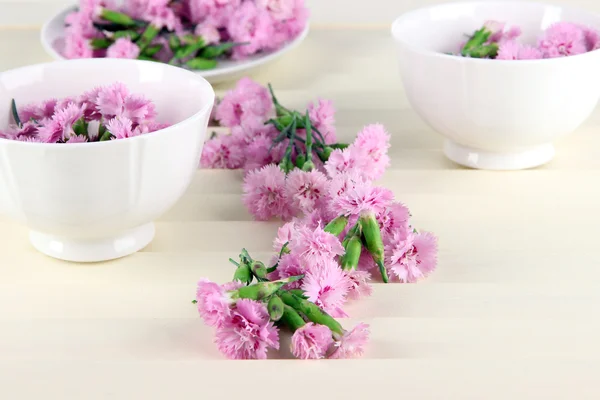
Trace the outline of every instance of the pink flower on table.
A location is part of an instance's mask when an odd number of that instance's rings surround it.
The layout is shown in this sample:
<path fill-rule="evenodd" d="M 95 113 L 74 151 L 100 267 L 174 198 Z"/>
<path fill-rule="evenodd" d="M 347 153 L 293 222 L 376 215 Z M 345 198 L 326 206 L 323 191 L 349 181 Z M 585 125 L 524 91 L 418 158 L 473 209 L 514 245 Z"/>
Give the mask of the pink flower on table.
<path fill-rule="evenodd" d="M 82 135 L 73 135 L 65 142 L 69 144 L 79 143 L 83 143 L 88 142 L 88 140 L 86 136 Z"/>
<path fill-rule="evenodd" d="M 194 34 L 203 38 L 205 44 L 212 45 L 220 43 L 221 39 L 221 35 L 216 25 L 209 23 L 202 23 L 197 25 L 195 29 Z"/>
<path fill-rule="evenodd" d="M 398 230 L 390 239 L 385 247 L 386 265 L 391 274 L 401 282 L 408 283 L 414 283 L 430 274 L 435 269 L 437 262 L 437 238 L 432 234 L 427 232 L 415 233 L 410 230 Z"/>
<path fill-rule="evenodd" d="M 272 39 L 274 32 L 273 20 L 268 11 L 258 8 L 254 2 L 246 1 L 240 7 L 236 9 L 228 23 L 227 28 L 232 41 L 239 43 L 246 43 L 245 45 L 237 46 L 233 49 L 232 56 L 235 59 L 243 59 L 251 55 L 256 53 L 266 47 Z"/>
<path fill-rule="evenodd" d="M 324 358 L 329 348 L 333 343 L 333 339 L 331 330 L 327 326 L 315 324 L 311 322 L 296 330 L 293 335 L 291 341 L 291 352 L 296 358 L 303 359 L 320 359 Z"/>
<path fill-rule="evenodd" d="M 246 129 L 256 129 L 261 128 L 266 120 L 272 115 L 274 108 L 268 89 L 262 86 L 248 78 L 242 78 L 233 90 L 227 92 L 219 104 L 215 113 L 215 116 L 222 126 L 233 128 L 244 124 Z"/>
<path fill-rule="evenodd" d="M 575 24 L 563 22 L 552 24 L 545 32 L 538 44 L 538 48 L 542 51 L 544 58 L 552 58 L 576 55 L 587 52 L 586 38 L 583 29 Z"/>
<path fill-rule="evenodd" d="M 288 199 L 292 202 L 292 206 L 303 214 L 307 214 L 325 205 L 325 200 L 327 193 L 327 189 L 328 181 L 326 176 L 322 172 L 315 170 L 309 172 L 295 169 L 288 174 L 286 187 Z"/>
<path fill-rule="evenodd" d="M 241 144 L 229 135 L 221 135 L 207 141 L 204 146 L 200 163 L 201 168 L 224 169 L 237 169 L 242 167 L 245 161 L 244 149 L 239 145 Z"/>
<path fill-rule="evenodd" d="M 270 320 L 268 312 L 265 306 L 258 302 L 246 299 L 242 299 L 237 302 L 229 317 L 224 318 L 222 324 L 217 328 L 215 341 L 220 351 L 230 359 L 266 359 L 268 348 L 279 349 L 279 337 L 278 330 Z"/>
<path fill-rule="evenodd" d="M 498 53 L 496 59 L 501 60 L 524 60 L 539 59 L 543 58 L 542 52 L 538 49 L 534 47 L 520 44 L 516 41 L 512 40 L 504 43 L 500 45 Z"/>
<path fill-rule="evenodd" d="M 342 338 L 334 343 L 335 351 L 327 358 L 334 359 L 340 359 L 360 357 L 364 354 L 364 350 L 369 340 L 369 325 L 362 323 L 356 326 L 355 328 L 350 331 L 345 333 Z"/>
<path fill-rule="evenodd" d="M 357 300 L 361 298 L 370 296 L 372 293 L 372 287 L 370 283 L 371 278 L 371 274 L 367 271 L 362 270 L 358 269 L 353 269 L 345 272 L 351 283 L 350 289 L 348 293 L 348 298 L 352 299 Z"/>
<path fill-rule="evenodd" d="M 334 259 L 323 260 L 319 265 L 315 267 L 311 263 L 303 280 L 302 289 L 309 300 L 317 305 L 330 315 L 336 318 L 341 317 L 346 317 L 347 315 L 342 308 L 347 299 L 348 294 L 353 285 L 349 278 Z"/>
<path fill-rule="evenodd" d="M 140 52 L 139 47 L 128 38 L 118 38 L 107 50 L 106 56 L 109 58 L 116 58 L 135 59 L 139 56 Z"/>
<path fill-rule="evenodd" d="M 371 271 L 378 267 L 377 266 L 371 255 L 366 251 L 362 251 L 361 254 L 358 265 L 358 270 L 370 272 Z"/>
<path fill-rule="evenodd" d="M 277 270 L 280 279 L 284 279 L 290 277 L 303 275 L 307 272 L 306 264 L 302 263 L 300 259 L 293 254 L 284 254 L 281 258 Z M 286 289 L 299 289 L 302 285 L 303 280 L 299 280 L 288 284 L 283 287 Z"/>
<path fill-rule="evenodd" d="M 325 169 L 327 172 L 329 177 L 333 178 L 340 174 L 355 172 L 360 173 L 360 164 L 362 160 L 361 157 L 365 157 L 365 153 L 361 154 L 356 154 L 355 147 L 351 147 L 344 150 L 336 149 L 332 152 L 328 160 L 325 164 Z"/>
<path fill-rule="evenodd" d="M 277 136 L 272 134 L 272 130 L 276 130 L 273 126 L 268 125 L 253 131 L 253 136 L 243 135 L 236 135 L 234 127 L 232 135 L 237 136 L 239 140 L 247 143 L 245 150 L 246 160 L 244 166 L 244 170 L 247 172 L 257 169 L 272 163 L 278 164 L 283 157 L 284 151 L 284 147 L 280 144 L 273 146 L 273 139 Z"/>
<path fill-rule="evenodd" d="M 210 281 L 206 279 L 203 279 L 198 282 L 196 297 L 198 310 L 200 315 L 206 324 L 210 326 L 221 326 L 226 318 L 231 316 L 231 308 L 234 303 L 231 296 L 226 288 Z M 230 289 L 235 291 L 235 288 Z"/>
<path fill-rule="evenodd" d="M 326 264 L 337 256 L 343 255 L 345 251 L 339 239 L 335 236 L 327 232 L 320 226 L 314 229 L 310 229 L 304 226 L 299 226 L 295 232 L 294 239 L 290 245 L 291 253 L 296 255 L 311 267 Z"/>
<path fill-rule="evenodd" d="M 292 211 L 289 204 L 285 189 L 285 173 L 276 165 L 272 164 L 266 166 L 259 170 L 255 170 L 248 173 L 244 179 L 243 190 L 244 190 L 243 201 L 247 208 L 254 216 L 258 220 L 269 220 L 270 218 L 277 217 L 287 220 L 292 216 Z"/>
<path fill-rule="evenodd" d="M 312 103 L 308 105 L 309 116 L 311 121 L 320 133 L 322 134 L 326 144 L 332 144 L 337 142 L 336 138 L 335 117 L 335 109 L 332 101 L 320 99 L 316 105 Z M 313 134 L 317 135 L 314 131 Z"/>
<path fill-rule="evenodd" d="M 291 221 L 286 223 L 278 229 L 277 235 L 273 243 L 273 250 L 278 254 L 287 242 L 288 250 L 297 227 L 295 222 Z"/>
<path fill-rule="evenodd" d="M 361 168 L 365 177 L 370 180 L 376 180 L 380 178 L 390 164 L 390 159 L 387 153 L 390 146 L 390 136 L 385 129 L 383 125 L 379 124 L 372 124 L 363 128 L 352 145 L 353 151 L 356 151 L 355 156 L 361 157 Z"/>
<path fill-rule="evenodd" d="M 73 33 L 67 33 L 65 39 L 65 43 L 64 56 L 69 59 L 93 58 L 93 50 L 90 44 L 89 39 L 83 37 L 77 32 Z"/>
<path fill-rule="evenodd" d="M 348 190 L 341 195 L 333 198 L 332 207 L 333 211 L 339 215 L 352 215 L 356 216 L 369 215 L 377 215 L 385 211 L 385 209 L 391 205 L 394 197 L 392 192 L 386 188 L 373 186 L 370 182 L 363 181 L 357 183 L 355 187 Z"/>
<path fill-rule="evenodd" d="M 383 236 L 391 235 L 395 230 L 408 227 L 410 212 L 407 207 L 400 203 L 393 203 L 382 212 L 377 215 L 377 219 Z"/>

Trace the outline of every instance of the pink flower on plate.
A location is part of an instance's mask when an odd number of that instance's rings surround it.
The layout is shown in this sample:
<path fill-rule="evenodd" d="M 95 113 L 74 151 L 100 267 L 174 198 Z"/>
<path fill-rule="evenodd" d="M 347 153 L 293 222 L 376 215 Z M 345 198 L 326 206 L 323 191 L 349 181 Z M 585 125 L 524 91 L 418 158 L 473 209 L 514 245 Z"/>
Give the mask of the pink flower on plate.
<path fill-rule="evenodd" d="M 303 359 L 320 359 L 324 358 L 329 348 L 333 343 L 333 339 L 331 330 L 327 326 L 315 324 L 310 322 L 305 325 L 294 332 L 291 341 L 291 352 L 296 358 Z"/>
<path fill-rule="evenodd" d="M 200 165 L 202 168 L 213 169 L 237 169 L 242 167 L 245 161 L 244 150 L 236 140 L 229 135 L 221 135 L 207 141 L 204 146 L 201 159 Z"/>
<path fill-rule="evenodd" d="M 401 230 L 394 233 L 393 237 L 389 240 L 385 247 L 386 265 L 393 276 L 403 283 L 414 283 L 430 274 L 435 269 L 437 262 L 437 238 L 432 234 L 427 232 L 415 233 L 409 230 Z"/>
<path fill-rule="evenodd" d="M 233 49 L 232 57 L 235 59 L 244 59 L 251 55 L 256 53 L 265 48 L 272 39 L 274 32 L 273 20 L 268 11 L 258 8 L 254 2 L 246 1 L 240 7 L 236 9 L 228 23 L 227 28 L 232 41 L 238 43 L 245 43 L 245 45 L 237 46 Z"/>
<path fill-rule="evenodd" d="M 362 356 L 364 354 L 364 350 L 369 340 L 369 325 L 362 323 L 356 326 L 355 328 L 350 331 L 345 333 L 342 338 L 334 343 L 335 350 L 333 352 L 328 358 L 333 359 L 337 359 L 354 358 Z"/>
<path fill-rule="evenodd" d="M 248 78 L 242 78 L 233 90 L 227 92 L 219 104 L 215 113 L 215 116 L 222 126 L 233 128 L 244 124 L 246 129 L 257 129 L 261 128 L 266 120 L 272 115 L 274 108 L 268 89 L 262 86 Z"/>
<path fill-rule="evenodd" d="M 244 193 L 243 197 L 243 201 L 248 210 L 253 214 L 256 219 L 262 221 L 277 217 L 287 220 L 292 216 L 292 212 L 290 208 L 289 201 L 286 195 L 285 186 L 286 175 L 277 165 L 271 164 L 259 170 L 255 170 L 248 173 L 244 180 L 243 189 Z"/>
<path fill-rule="evenodd" d="M 297 169 L 295 169 L 288 174 L 286 186 L 287 195 L 291 202 L 293 207 L 302 213 L 307 214 L 319 208 L 324 206 L 327 190 L 328 181 L 326 176 L 322 172 L 315 170 L 307 172 Z"/>
<path fill-rule="evenodd" d="M 88 140 L 86 136 L 82 135 L 74 135 L 70 137 L 69 138 L 66 142 L 66 143 L 70 144 L 79 143 L 83 143 L 88 142 Z"/>
<path fill-rule="evenodd" d="M 93 50 L 90 44 L 89 39 L 83 37 L 77 32 L 72 33 L 68 32 L 65 38 L 64 56 L 69 59 L 93 58 Z"/>
<path fill-rule="evenodd" d="M 316 105 L 312 103 L 308 106 L 310 120 L 321 134 L 322 134 L 326 144 L 331 144 L 336 143 L 335 112 L 335 109 L 332 101 L 320 99 Z M 313 134 L 317 134 L 313 132 Z"/>
<path fill-rule="evenodd" d="M 188 7 L 191 19 L 193 23 L 197 23 L 208 22 L 215 25 L 221 26 L 226 25 L 231 15 L 241 5 L 241 0 L 188 0 Z"/>
<path fill-rule="evenodd" d="M 369 182 L 362 181 L 357 183 L 355 187 L 348 190 L 340 196 L 333 198 L 332 208 L 335 213 L 339 215 L 352 215 L 356 216 L 371 215 L 377 215 L 385 211 L 385 209 L 391 205 L 394 197 L 391 191 L 382 187 L 375 187 Z"/>
<path fill-rule="evenodd" d="M 543 58 L 542 52 L 538 49 L 534 47 L 520 44 L 516 41 L 512 40 L 511 41 L 507 41 L 500 45 L 498 53 L 496 59 L 501 60 L 524 60 L 539 59 Z"/>
<path fill-rule="evenodd" d="M 220 326 L 224 323 L 225 319 L 231 316 L 231 308 L 234 303 L 230 295 L 225 288 L 206 279 L 203 279 L 198 282 L 196 297 L 198 310 L 200 315 L 206 324 L 210 326 Z"/>
<path fill-rule="evenodd" d="M 374 124 L 364 127 L 350 147 L 355 148 L 350 151 L 361 151 L 354 154 L 357 156 L 365 157 L 361 160 L 361 168 L 365 177 L 370 180 L 376 180 L 380 178 L 390 164 L 390 159 L 387 153 L 390 146 L 390 136 L 385 129 L 383 125 L 379 124 Z"/>
<path fill-rule="evenodd" d="M 106 56 L 109 58 L 116 58 L 135 59 L 139 56 L 140 52 L 139 47 L 128 38 L 118 38 L 107 50 Z"/>
<path fill-rule="evenodd" d="M 304 226 L 299 226 L 290 245 L 291 252 L 301 258 L 311 269 L 319 265 L 325 265 L 336 257 L 344 254 L 345 250 L 341 243 L 337 237 L 327 232 L 320 226 L 314 229 L 310 229 Z"/>
<path fill-rule="evenodd" d="M 329 259 L 322 262 L 317 266 L 311 264 L 303 280 L 302 289 L 309 300 L 317 305 L 333 317 L 346 317 L 347 315 L 342 308 L 347 299 L 350 290 L 353 284 L 346 274 L 334 259 Z"/>
<path fill-rule="evenodd" d="M 306 6 L 304 0 L 289 0 L 294 4 L 294 9 L 292 13 L 292 17 L 281 21 L 276 21 L 275 26 L 275 32 L 272 36 L 267 46 L 270 48 L 278 48 L 295 38 L 304 30 L 307 25 L 310 14 L 309 10 Z"/>
<path fill-rule="evenodd" d="M 258 302 L 246 299 L 242 299 L 237 302 L 229 317 L 225 317 L 222 324 L 217 328 L 215 341 L 220 351 L 230 359 L 266 359 L 268 348 L 279 349 L 279 337 L 278 330 L 270 320 L 268 312 L 265 306 Z"/>
<path fill-rule="evenodd" d="M 348 293 L 348 298 L 352 299 L 357 300 L 361 298 L 370 296 L 372 293 L 372 287 L 370 283 L 371 275 L 368 271 L 357 269 L 353 269 L 345 272 L 351 283 L 351 286 Z"/>
<path fill-rule="evenodd" d="M 295 0 L 256 0 L 256 3 L 259 8 L 267 10 L 275 20 L 279 21 L 283 21 L 292 18 L 294 14 L 295 8 Z"/>
<path fill-rule="evenodd" d="M 195 29 L 194 34 L 203 38 L 205 44 L 210 45 L 218 44 L 221 40 L 221 35 L 219 31 L 217 26 L 211 23 L 205 23 L 198 24 Z"/>
<path fill-rule="evenodd" d="M 559 22 L 550 26 L 545 32 L 543 36 L 538 43 L 538 47 L 545 58 L 552 58 L 569 56 L 581 54 L 587 52 L 587 47 L 586 38 L 583 29 L 575 24 L 563 22 Z"/>

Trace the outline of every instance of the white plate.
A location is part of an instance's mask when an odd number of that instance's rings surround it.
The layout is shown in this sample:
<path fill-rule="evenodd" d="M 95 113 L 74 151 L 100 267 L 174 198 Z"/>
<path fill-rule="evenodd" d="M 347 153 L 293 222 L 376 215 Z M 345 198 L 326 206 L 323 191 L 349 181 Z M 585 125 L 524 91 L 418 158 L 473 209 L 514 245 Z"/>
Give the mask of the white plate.
<path fill-rule="evenodd" d="M 279 50 L 273 52 L 256 55 L 242 61 L 232 61 L 228 60 L 220 61 L 216 69 L 197 72 L 211 83 L 217 83 L 236 79 L 260 67 L 277 59 L 301 43 L 305 38 L 309 31 L 309 23 L 303 32 L 291 42 L 287 44 Z M 52 57 L 57 60 L 62 60 L 67 59 L 60 53 L 64 45 L 65 27 L 64 20 L 67 15 L 75 10 L 76 6 L 69 6 L 56 14 L 43 25 L 41 32 L 41 42 L 46 52 Z"/>

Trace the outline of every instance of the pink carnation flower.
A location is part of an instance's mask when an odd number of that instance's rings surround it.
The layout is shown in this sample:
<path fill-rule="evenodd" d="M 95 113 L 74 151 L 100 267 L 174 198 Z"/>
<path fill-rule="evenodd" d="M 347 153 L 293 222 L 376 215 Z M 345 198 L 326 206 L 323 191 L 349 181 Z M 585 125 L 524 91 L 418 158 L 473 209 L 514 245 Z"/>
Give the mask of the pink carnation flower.
<path fill-rule="evenodd" d="M 205 323 L 210 326 L 221 326 L 227 317 L 231 317 L 231 308 L 234 303 L 230 295 L 225 288 L 206 279 L 202 279 L 198 283 L 196 298 L 198 310 Z"/>
<path fill-rule="evenodd" d="M 146 132 L 139 127 L 133 128 L 133 123 L 129 118 L 125 117 L 121 117 L 119 118 L 114 118 L 110 120 L 106 123 L 106 127 L 109 132 L 117 139 L 123 139 L 138 136 Z"/>
<path fill-rule="evenodd" d="M 357 216 L 368 215 L 377 215 L 383 212 L 386 208 L 390 206 L 394 197 L 392 192 L 385 188 L 372 186 L 370 182 L 358 181 L 356 185 L 343 193 L 343 194 L 333 198 L 332 208 L 335 213 L 339 215 L 353 215 Z"/>
<path fill-rule="evenodd" d="M 520 36 L 522 32 L 519 27 L 512 27 L 505 32 L 505 24 L 497 21 L 490 20 L 485 23 L 484 26 L 485 27 L 492 32 L 488 41 L 502 44 L 504 42 L 513 40 Z"/>
<path fill-rule="evenodd" d="M 354 148 L 352 151 L 356 151 L 355 156 L 362 156 L 361 168 L 365 177 L 370 180 L 376 180 L 380 178 L 390 164 L 390 159 L 387 153 L 390 146 L 390 136 L 385 129 L 383 125 L 379 124 L 373 124 L 367 126 L 359 133 L 355 142 L 350 146 Z"/>
<path fill-rule="evenodd" d="M 295 0 L 256 0 L 256 3 L 259 8 L 267 10 L 275 20 L 279 21 L 283 21 L 292 18 L 294 14 L 295 6 Z"/>
<path fill-rule="evenodd" d="M 326 144 L 331 144 L 336 143 L 335 113 L 335 109 L 332 102 L 328 100 L 324 100 L 320 99 L 316 106 L 312 103 L 308 106 L 309 116 L 311 121 L 317 129 L 323 136 Z"/>
<path fill-rule="evenodd" d="M 345 271 L 345 272 L 351 283 L 351 285 L 348 294 L 348 298 L 352 299 L 357 300 L 361 298 L 370 296 L 372 293 L 372 287 L 370 283 L 371 276 L 369 272 L 367 271 L 356 269 Z"/>
<path fill-rule="evenodd" d="M 20 117 L 21 121 L 25 122 L 34 119 L 38 121 L 38 122 L 44 119 L 53 117 L 55 107 L 58 100 L 52 99 L 43 102 L 40 104 L 35 103 L 29 104 L 19 108 L 18 113 Z"/>
<path fill-rule="evenodd" d="M 25 122 L 20 128 L 15 125 L 10 127 L 4 131 L 0 132 L 0 137 L 7 139 L 17 140 L 24 141 L 28 141 L 27 138 L 32 138 L 38 134 L 38 127 L 34 123 L 30 122 Z M 38 141 L 42 141 L 41 137 Z"/>
<path fill-rule="evenodd" d="M 278 229 L 277 235 L 273 243 L 273 250 L 278 253 L 279 253 L 285 244 L 287 243 L 287 248 L 289 249 L 295 232 L 297 227 L 295 222 L 291 221 L 286 223 Z"/>
<path fill-rule="evenodd" d="M 266 166 L 259 170 L 255 170 L 248 173 L 244 179 L 243 190 L 244 190 L 243 201 L 249 211 L 254 215 L 257 220 L 268 220 L 273 217 L 279 217 L 285 220 L 289 219 L 292 215 L 285 189 L 285 173 L 277 166 L 272 164 Z"/>
<path fill-rule="evenodd" d="M 574 24 L 564 22 L 560 22 L 552 25 L 546 30 L 544 35 L 540 40 L 538 46 L 545 58 L 551 58 L 569 56 L 585 53 L 587 50 L 586 38 L 583 29 Z"/>
<path fill-rule="evenodd" d="M 292 254 L 286 254 L 282 256 L 277 269 L 279 279 L 284 279 L 290 277 L 304 275 L 306 272 L 306 265 L 301 262 L 299 258 Z M 284 289 L 297 289 L 301 287 L 303 279 L 286 285 L 285 285 Z"/>
<path fill-rule="evenodd" d="M 241 5 L 241 0 L 187 0 L 191 21 L 194 23 L 208 22 L 215 25 L 221 26 L 226 25 L 231 15 Z"/>
<path fill-rule="evenodd" d="M 257 169 L 272 163 L 278 164 L 281 160 L 283 158 L 284 148 L 281 144 L 273 146 L 273 140 L 276 135 L 273 135 L 271 129 L 276 129 L 269 125 L 253 131 L 254 135 L 249 138 L 247 133 L 243 133 L 238 136 L 244 137 L 247 144 L 245 151 L 246 160 L 244 166 L 244 170 L 247 172 Z"/>
<path fill-rule="evenodd" d="M 407 207 L 400 203 L 393 203 L 382 212 L 377 215 L 377 219 L 379 223 L 381 231 L 384 236 L 392 234 L 397 229 L 407 229 L 410 216 L 410 212 Z"/>
<path fill-rule="evenodd" d="M 415 233 L 409 230 L 398 230 L 388 242 L 385 247 L 386 263 L 385 263 L 392 275 L 396 277 L 400 282 L 409 283 L 415 283 L 420 279 L 425 277 L 435 269 L 437 262 L 437 238 L 429 232 Z"/>
<path fill-rule="evenodd" d="M 65 38 L 64 56 L 69 59 L 93 58 L 93 50 L 90 44 L 89 39 L 85 38 L 78 32 L 68 32 Z"/>
<path fill-rule="evenodd" d="M 215 116 L 222 126 L 234 128 L 243 124 L 249 129 L 254 129 L 261 128 L 266 120 L 268 120 L 272 113 L 274 108 L 268 89 L 262 86 L 248 78 L 242 78 L 233 90 L 227 92 L 219 104 L 215 113 Z"/>
<path fill-rule="evenodd" d="M 271 37 L 267 45 L 270 49 L 278 48 L 285 43 L 297 37 L 306 27 L 310 14 L 309 10 L 305 5 L 304 0 L 286 0 L 293 4 L 292 17 L 281 21 L 275 21 L 275 26 L 274 33 Z"/>
<path fill-rule="evenodd" d="M 327 232 L 320 226 L 313 230 L 303 226 L 298 227 L 290 246 L 290 251 L 305 261 L 311 269 L 319 265 L 325 265 L 336 257 L 344 254 L 345 250 L 337 237 Z"/>
<path fill-rule="evenodd" d="M 366 251 L 362 251 L 361 254 L 358 265 L 358 269 L 362 271 L 366 271 L 368 272 L 373 270 L 378 267 L 377 266 L 371 255 Z"/>
<path fill-rule="evenodd" d="M 292 203 L 293 207 L 304 214 L 310 213 L 316 209 L 324 206 L 325 198 L 327 191 L 327 187 L 328 181 L 326 176 L 322 172 L 315 170 L 308 172 L 297 169 L 295 169 L 288 174 L 286 188 L 288 197 Z"/>
<path fill-rule="evenodd" d="M 238 301 L 230 316 L 224 318 L 221 325 L 217 328 L 216 335 L 216 344 L 220 351 L 230 359 L 266 359 L 268 348 L 279 349 L 279 337 L 278 330 L 270 320 L 268 312 L 265 306 L 257 301 L 243 299 Z"/>
<path fill-rule="evenodd" d="M 139 124 L 155 117 L 156 113 L 153 103 L 142 95 L 130 94 L 126 86 L 120 82 L 100 89 L 97 95 L 97 109 L 106 119 L 117 117 L 121 117 L 129 119 L 135 124 Z"/>
<path fill-rule="evenodd" d="M 364 157 L 364 153 L 360 152 L 360 150 L 352 146 L 349 148 L 344 150 L 336 149 L 331 153 L 329 158 L 325 165 L 325 169 L 327 172 L 329 177 L 333 178 L 339 174 L 352 173 L 360 173 L 362 157 Z"/>
<path fill-rule="evenodd" d="M 312 263 L 303 281 L 302 288 L 309 300 L 317 305 L 333 317 L 348 317 L 342 308 L 353 285 L 349 278 L 334 259 L 330 259 L 323 261 L 315 268 Z"/>
<path fill-rule="evenodd" d="M 327 326 L 315 324 L 310 322 L 305 325 L 294 332 L 291 342 L 291 349 L 292 353 L 296 358 L 303 359 L 320 359 L 324 358 L 329 348 L 333 343 L 332 332 Z"/>
<path fill-rule="evenodd" d="M 595 29 L 584 27 L 582 27 L 584 34 L 586 42 L 586 45 L 587 51 L 591 51 L 595 50 L 600 49 L 600 33 Z"/>
<path fill-rule="evenodd" d="M 88 140 L 86 136 L 80 135 L 74 135 L 70 137 L 66 143 L 72 144 L 77 143 L 83 143 L 88 142 Z"/>
<path fill-rule="evenodd" d="M 542 52 L 538 49 L 531 46 L 521 44 L 514 40 L 504 42 L 504 43 L 500 45 L 498 53 L 496 59 L 501 60 L 526 60 L 539 59 L 543 58 Z"/>
<path fill-rule="evenodd" d="M 135 59 L 139 56 L 140 52 L 139 47 L 128 38 L 118 38 L 107 50 L 106 56 L 109 58 L 116 58 Z"/>
<path fill-rule="evenodd" d="M 213 24 L 209 23 L 203 23 L 198 25 L 197 25 L 195 29 L 194 34 L 203 38 L 205 44 L 210 45 L 218 44 L 221 40 L 221 36 L 217 26 Z"/>
<path fill-rule="evenodd" d="M 335 348 L 334 352 L 328 357 L 332 359 L 338 359 L 353 358 L 362 356 L 364 352 L 364 349 L 368 343 L 369 339 L 369 325 L 361 323 L 352 330 L 345 333 L 341 339 L 334 344 Z"/>
<path fill-rule="evenodd" d="M 245 160 L 244 149 L 241 147 L 239 142 L 229 135 L 221 135 L 207 141 L 204 145 L 200 164 L 202 168 L 223 169 L 237 169 L 243 167 Z"/>
<path fill-rule="evenodd" d="M 62 128 L 62 139 L 65 140 L 74 135 L 73 128 L 74 123 L 82 118 L 84 114 L 84 107 L 74 103 L 68 103 L 70 104 L 63 108 L 58 108 L 55 110 L 55 114 L 53 118 L 58 124 L 59 127 Z"/>
<path fill-rule="evenodd" d="M 268 11 L 257 7 L 255 3 L 250 1 L 242 2 L 240 7 L 235 10 L 228 23 L 227 28 L 232 41 L 239 43 L 248 43 L 242 46 L 236 46 L 233 50 L 232 57 L 235 59 L 243 59 L 260 51 L 268 45 L 274 33 L 273 21 Z"/>

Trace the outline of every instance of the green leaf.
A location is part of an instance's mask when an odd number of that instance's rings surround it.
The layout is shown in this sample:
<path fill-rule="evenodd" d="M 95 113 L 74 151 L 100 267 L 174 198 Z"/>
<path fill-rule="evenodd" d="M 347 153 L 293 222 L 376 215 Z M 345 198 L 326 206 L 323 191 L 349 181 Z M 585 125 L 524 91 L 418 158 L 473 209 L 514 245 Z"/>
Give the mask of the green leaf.
<path fill-rule="evenodd" d="M 169 38 L 169 43 L 170 49 L 174 52 L 176 52 L 181 46 L 181 42 L 177 36 L 175 35 L 171 35 Z"/>
<path fill-rule="evenodd" d="M 86 122 L 84 117 L 82 117 L 73 124 L 73 131 L 74 131 L 76 135 L 88 136 L 88 123 Z"/>
<path fill-rule="evenodd" d="M 193 56 L 203 47 L 204 47 L 204 42 L 201 40 L 195 43 L 189 44 L 187 44 L 182 47 L 181 47 L 175 51 L 174 58 L 179 59 L 183 59 L 188 57 Z"/>
<path fill-rule="evenodd" d="M 215 60 L 210 60 L 199 57 L 193 59 L 186 62 L 186 66 L 192 69 L 197 70 L 207 70 L 214 69 L 217 65 L 217 61 Z"/>
<path fill-rule="evenodd" d="M 13 99 L 12 98 L 11 105 L 11 110 L 13 118 L 16 124 L 20 127 L 22 127 L 22 123 L 18 114 L 17 106 L 16 105 L 16 101 Z"/>
<path fill-rule="evenodd" d="M 146 56 L 151 57 L 155 55 L 161 50 L 162 50 L 163 46 L 162 44 L 158 44 L 147 47 L 143 52 L 143 55 Z"/>
<path fill-rule="evenodd" d="M 137 32 L 133 30 L 123 30 L 115 32 L 114 33 L 113 38 L 115 39 L 124 38 L 128 38 L 133 41 L 137 40 L 140 36 L 141 35 Z"/>

